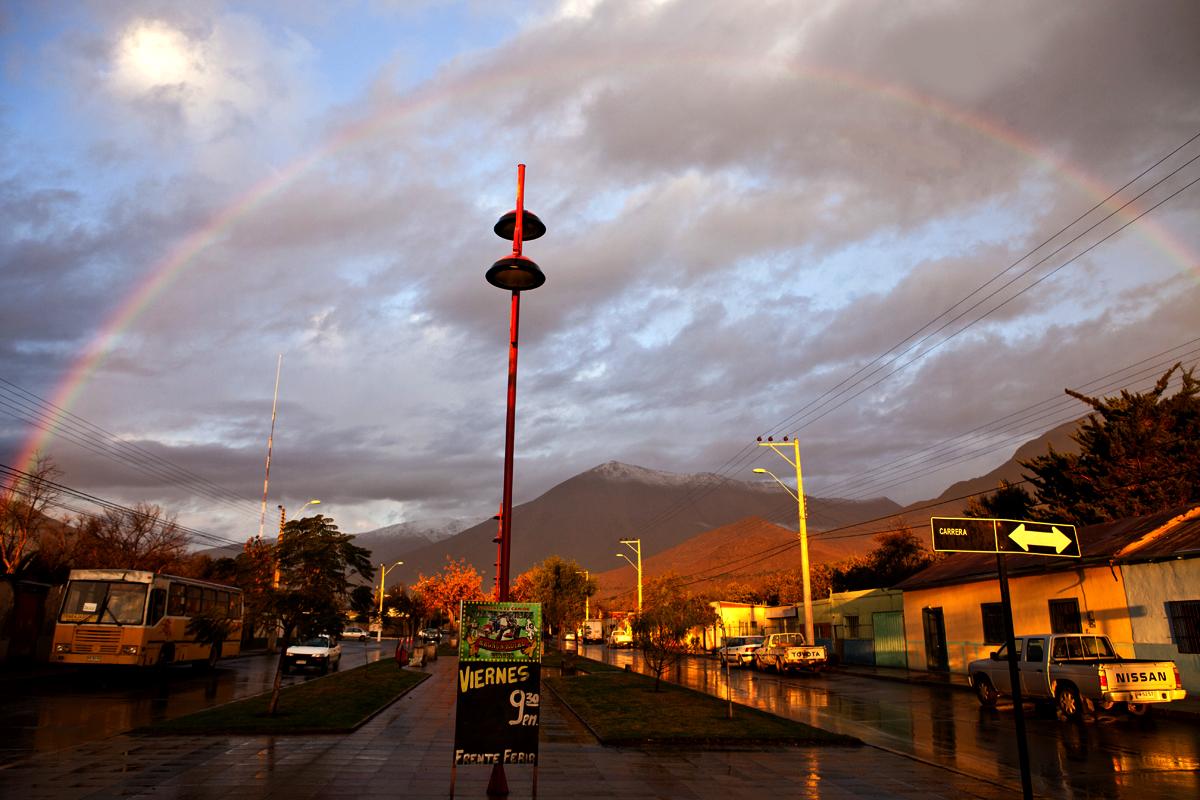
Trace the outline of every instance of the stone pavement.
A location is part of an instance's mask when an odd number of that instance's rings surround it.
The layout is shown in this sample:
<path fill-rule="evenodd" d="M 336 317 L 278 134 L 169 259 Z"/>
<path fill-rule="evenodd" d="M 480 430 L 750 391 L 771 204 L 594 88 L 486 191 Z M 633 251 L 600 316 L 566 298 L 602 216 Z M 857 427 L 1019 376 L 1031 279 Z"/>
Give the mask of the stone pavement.
<path fill-rule="evenodd" d="M 433 676 L 353 734 L 338 736 L 118 736 L 46 754 L 0 769 L 0 798 L 73 800 L 122 796 L 188 800 L 295 800 L 388 797 L 448 797 L 454 722 L 456 659 L 444 657 L 427 667 Z M 741 747 L 714 749 L 680 747 L 612 748 L 599 745 L 573 715 L 548 692 L 543 695 L 538 795 L 544 798 L 836 798 L 1018 798 L 1021 793 L 871 747 Z M 455 797 L 484 798 L 491 767 L 459 767 Z M 507 773 L 512 798 L 531 797 L 533 768 L 510 766 Z"/>

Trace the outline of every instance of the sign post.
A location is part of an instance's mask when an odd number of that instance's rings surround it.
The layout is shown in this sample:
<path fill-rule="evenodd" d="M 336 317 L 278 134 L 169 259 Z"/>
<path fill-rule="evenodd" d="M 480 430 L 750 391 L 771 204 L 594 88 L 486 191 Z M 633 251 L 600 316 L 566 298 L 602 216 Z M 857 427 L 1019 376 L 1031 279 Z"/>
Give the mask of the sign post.
<path fill-rule="evenodd" d="M 508 789 L 503 767 L 509 763 L 533 766 L 533 796 L 536 796 L 540 699 L 540 664 L 542 649 L 542 627 L 541 604 L 533 603 L 463 601 L 460 607 L 460 623 L 457 701 L 450 794 L 453 798 L 457 765 L 488 764 L 493 766 L 492 780 L 488 788 L 488 794 L 508 794 Z"/>
<path fill-rule="evenodd" d="M 1005 553 L 1011 552 L 1064 557 L 1080 557 L 1079 543 L 1075 527 L 1071 525 L 1010 520 L 966 518 L 931 518 L 933 550 L 940 552 L 996 553 L 1010 678 L 1014 708 L 1014 719 L 1024 800 L 1032 800 L 1033 794 L 1018 661 L 1020 656 L 1016 649 Z"/>

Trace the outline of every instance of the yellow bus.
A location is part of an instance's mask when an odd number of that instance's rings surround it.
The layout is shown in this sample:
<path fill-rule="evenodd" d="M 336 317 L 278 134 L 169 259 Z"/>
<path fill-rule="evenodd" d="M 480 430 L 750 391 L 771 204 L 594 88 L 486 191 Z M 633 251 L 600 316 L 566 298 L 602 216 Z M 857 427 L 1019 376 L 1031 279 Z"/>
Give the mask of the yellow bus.
<path fill-rule="evenodd" d="M 212 666 L 219 657 L 236 655 L 241 648 L 242 590 L 227 584 L 142 571 L 114 569 L 71 570 L 56 628 L 51 658 L 53 662 L 86 665 L 164 666 L 174 663 L 190 662 L 197 667 Z M 228 639 L 218 648 L 195 640 L 185 630 L 192 616 L 214 608 L 224 608 L 234 623 Z"/>

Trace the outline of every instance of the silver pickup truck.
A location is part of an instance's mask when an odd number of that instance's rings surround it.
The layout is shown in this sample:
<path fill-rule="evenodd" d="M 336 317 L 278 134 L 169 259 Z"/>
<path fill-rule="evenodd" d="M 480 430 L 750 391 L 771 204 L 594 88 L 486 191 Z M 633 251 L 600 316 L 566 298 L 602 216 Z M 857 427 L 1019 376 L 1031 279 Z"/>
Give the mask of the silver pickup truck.
<path fill-rule="evenodd" d="M 781 673 L 800 668 L 808 670 L 816 674 L 824 667 L 827 660 L 827 654 L 825 646 L 807 646 L 803 634 L 799 633 L 770 634 L 764 643 L 753 651 L 754 663 L 757 669 L 762 670 L 773 668 Z"/>
<path fill-rule="evenodd" d="M 1138 715 L 1145 714 L 1148 704 L 1168 702 L 1186 697 L 1175 663 L 1122 658 L 1116 652 L 1106 636 L 1086 634 L 1040 634 L 1015 638 L 1022 695 L 1033 700 L 1053 699 L 1066 718 L 1080 718 L 1085 710 L 1096 707 L 1107 709 L 1122 701 L 1129 712 Z M 1006 644 L 989 658 L 971 662 L 967 669 L 981 705 L 994 706 L 999 695 L 1011 695 L 1011 683 Z"/>

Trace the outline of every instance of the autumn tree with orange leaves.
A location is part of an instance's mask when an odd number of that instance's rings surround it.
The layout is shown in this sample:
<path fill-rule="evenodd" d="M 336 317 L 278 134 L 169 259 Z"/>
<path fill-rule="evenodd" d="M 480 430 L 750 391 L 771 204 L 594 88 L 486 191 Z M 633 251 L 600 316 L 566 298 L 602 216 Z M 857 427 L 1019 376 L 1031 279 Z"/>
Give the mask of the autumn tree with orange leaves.
<path fill-rule="evenodd" d="M 448 565 L 440 572 L 428 578 L 421 574 L 414 588 L 414 595 L 420 595 L 425 603 L 431 608 L 447 614 L 452 627 L 457 628 L 457 617 L 461 600 L 473 601 L 485 599 L 481 587 L 482 578 L 472 565 L 468 564 L 465 558 L 457 562 L 447 555 Z"/>

